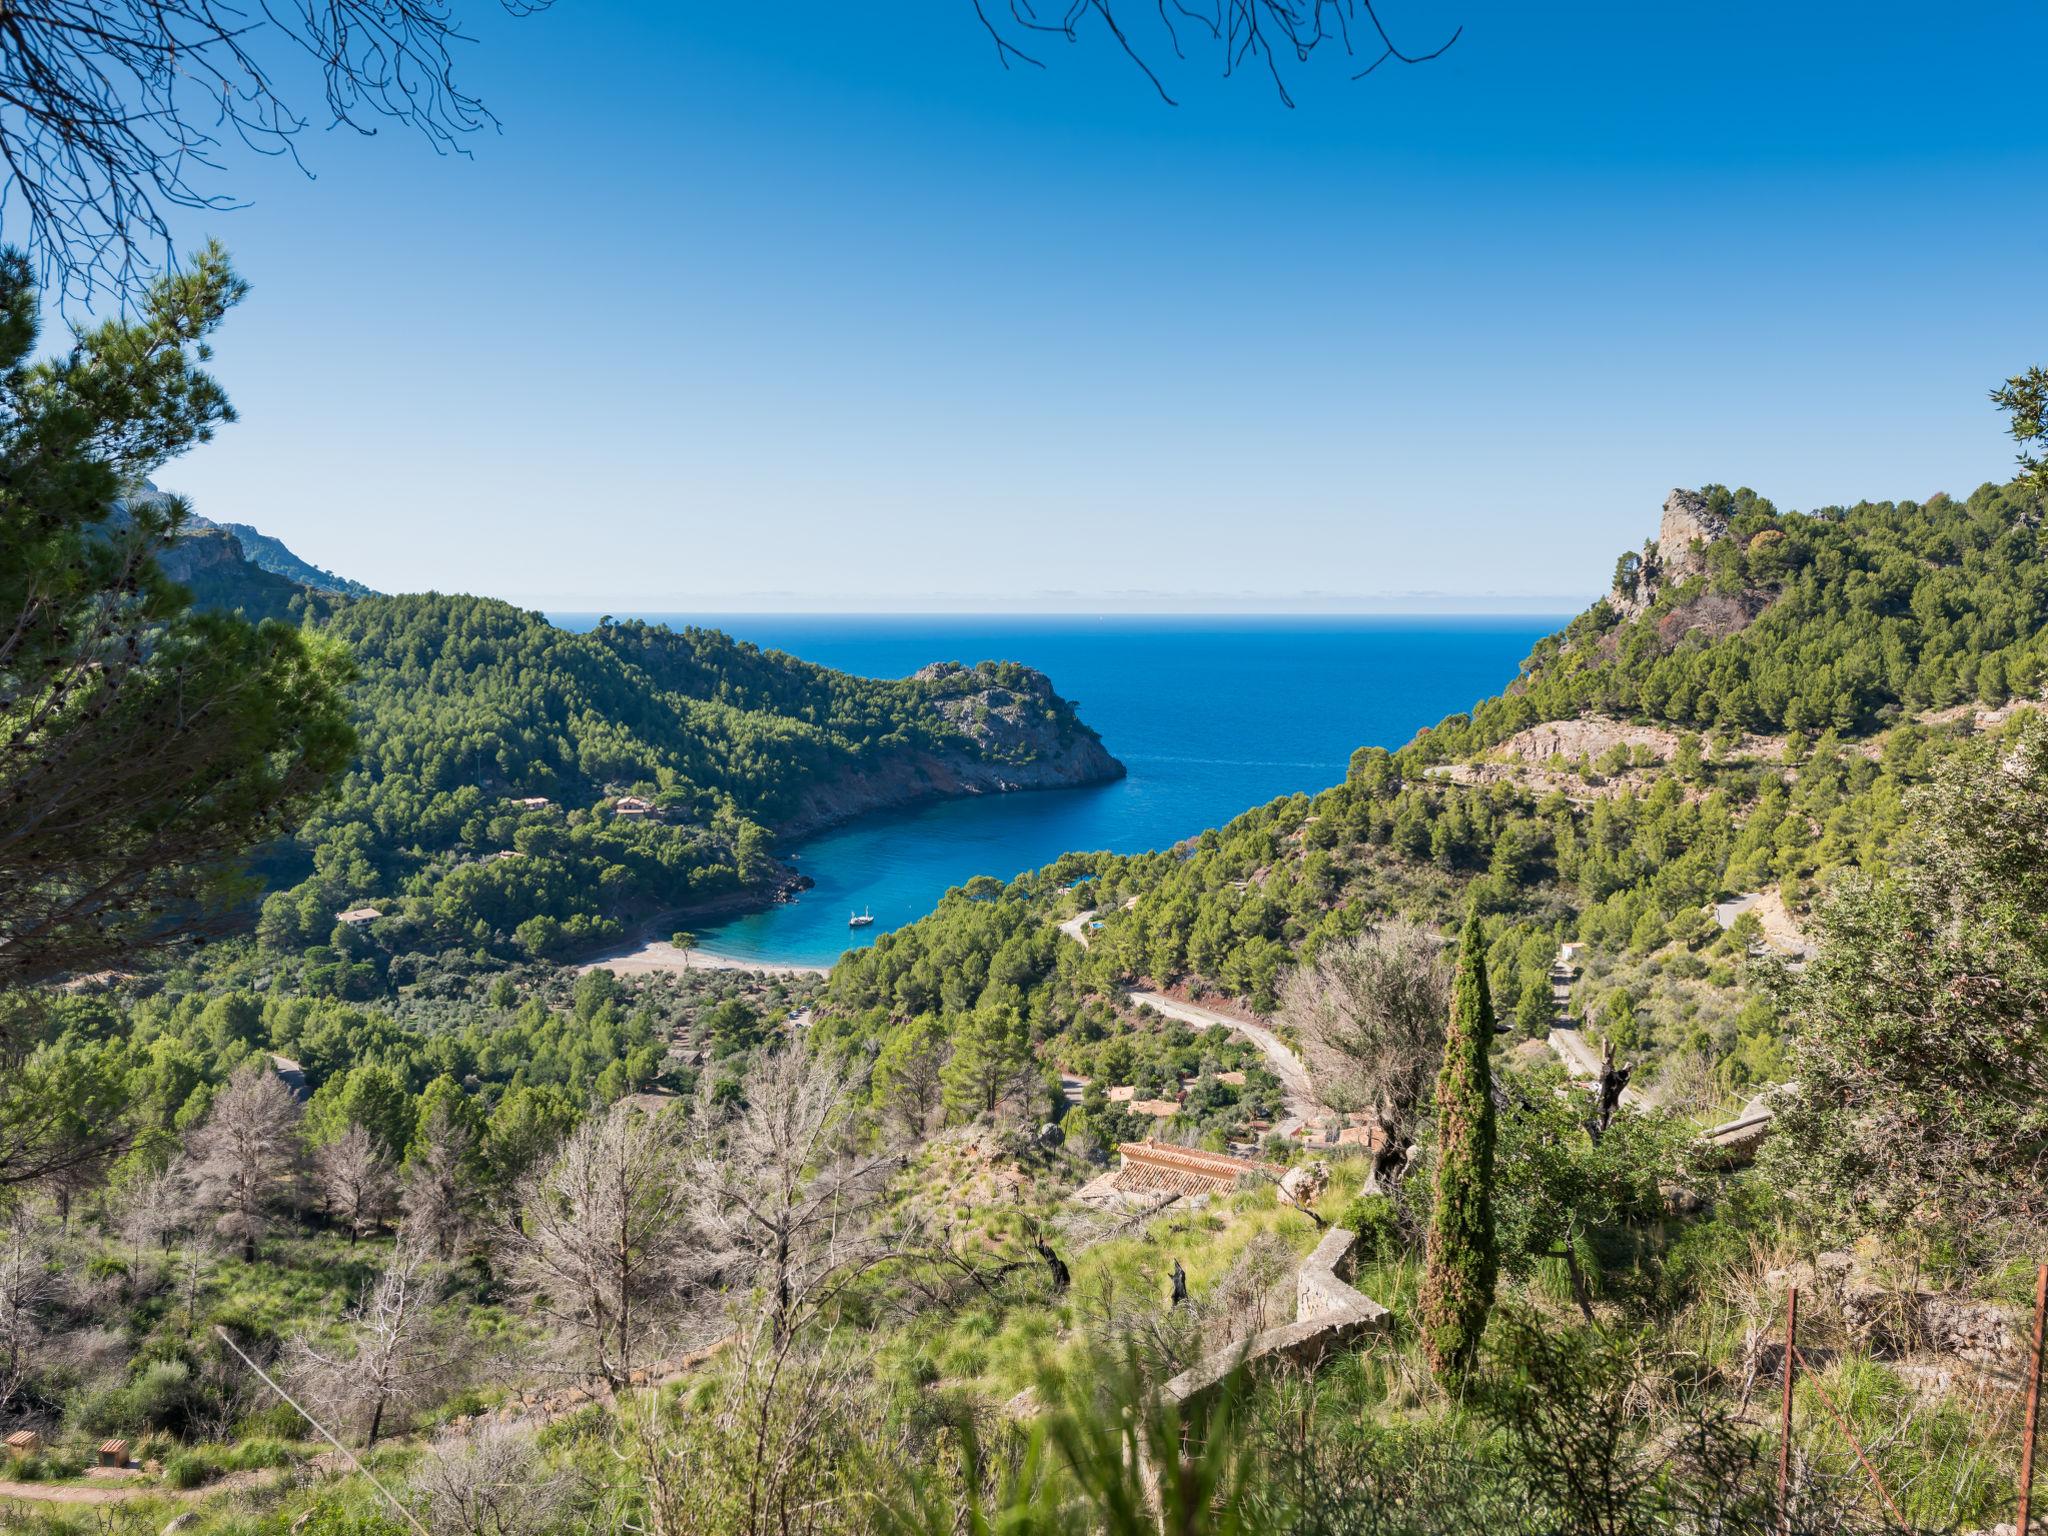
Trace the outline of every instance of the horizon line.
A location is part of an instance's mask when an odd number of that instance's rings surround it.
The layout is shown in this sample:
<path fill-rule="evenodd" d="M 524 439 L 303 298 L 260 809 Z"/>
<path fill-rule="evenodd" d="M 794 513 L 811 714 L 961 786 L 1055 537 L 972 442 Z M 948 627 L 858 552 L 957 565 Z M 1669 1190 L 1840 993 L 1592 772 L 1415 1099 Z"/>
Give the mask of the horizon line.
<path fill-rule="evenodd" d="M 1251 617 L 1568 617 L 1586 609 L 1594 599 L 1564 594 L 1470 594 L 1422 593 L 1345 598 L 1306 595 L 1293 599 L 1263 594 L 1034 594 L 1028 597 L 960 594 L 894 595 L 884 598 L 759 593 L 734 596 L 594 599 L 586 595 L 507 596 L 503 600 L 551 615 L 592 619 L 609 614 L 623 618 L 856 616 L 1160 618 Z"/>
<path fill-rule="evenodd" d="M 1573 609 L 1399 609 L 1365 610 L 1170 609 L 1121 611 L 1032 609 L 872 608 L 767 609 L 581 608 L 518 604 L 553 622 L 591 623 L 606 617 L 618 622 L 716 624 L 727 621 L 777 619 L 927 619 L 939 620 L 1218 621 L 1386 619 L 1427 621 L 1445 619 L 1570 621 Z"/>

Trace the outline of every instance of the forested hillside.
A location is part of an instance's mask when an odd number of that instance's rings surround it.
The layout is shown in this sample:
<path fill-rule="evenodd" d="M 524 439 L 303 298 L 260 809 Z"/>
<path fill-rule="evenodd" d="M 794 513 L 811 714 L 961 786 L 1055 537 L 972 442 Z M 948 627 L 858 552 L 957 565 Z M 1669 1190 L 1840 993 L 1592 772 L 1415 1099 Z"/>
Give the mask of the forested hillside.
<path fill-rule="evenodd" d="M 1964 502 L 1937 495 L 1925 503 L 1868 503 L 1786 515 L 1752 491 L 1709 486 L 1699 496 L 1699 528 L 1714 535 L 1691 548 L 1621 557 L 1614 593 L 1531 654 L 1516 685 L 1433 733 L 1423 746 L 1446 755 L 1488 746 L 1533 723 L 1602 710 L 1698 730 L 1868 733 L 1901 718 L 1974 700 L 1993 706 L 2037 695 L 2048 672 L 2048 553 L 2041 548 L 2031 489 L 2019 484 L 1982 486 Z"/>
<path fill-rule="evenodd" d="M 940 795 L 1092 782 L 1122 771 L 1042 675 L 1016 665 L 934 666 L 900 682 L 853 678 L 705 630 L 610 622 L 586 634 L 557 629 L 539 615 L 485 598 L 430 595 L 320 602 L 312 632 L 353 659 L 359 751 L 349 775 L 296 837 L 297 859 L 280 850 L 270 865 L 290 886 L 266 900 L 258 935 L 279 956 L 305 956 L 317 984 L 362 996 L 385 986 L 392 957 L 452 949 L 552 958 L 618 935 L 636 917 L 718 901 L 762 900 L 793 876 L 774 857 L 775 841 L 861 811 Z M 337 929 L 336 914 L 369 904 L 381 915 L 351 930 Z"/>
<path fill-rule="evenodd" d="M 1135 858 L 1076 852 L 1008 884 L 981 876 L 818 981 L 703 972 L 625 980 L 548 961 L 628 913 L 774 878 L 771 835 L 841 809 L 821 788 L 992 785 L 1101 751 L 1032 673 L 940 668 L 898 684 L 849 679 L 707 633 L 620 625 L 568 636 L 505 604 L 443 596 L 308 603 L 310 642 L 354 657 L 357 764 L 295 845 L 314 873 L 266 901 L 259 931 L 139 977 L 11 1001 L 32 1046 L 0 1098 L 0 1285 L 11 1298 L 0 1413 L 49 1437 L 0 1488 L 63 1498 L 104 1436 L 129 1439 L 137 1467 L 108 1475 L 115 1531 L 159 1530 L 189 1495 L 194 1531 L 392 1536 L 412 1525 L 492 1536 L 589 1529 L 937 1535 L 976 1521 L 1025 1536 L 1274 1530 L 1305 1536 L 1470 1536 L 1499 1530 L 1863 1535 L 1982 1528 L 2006 1509 L 2017 1460 L 2012 1374 L 2043 1202 L 2048 722 L 2009 693 L 2036 637 L 2007 632 L 2033 597 L 2034 523 L 2013 492 L 1772 525 L 1819 541 L 1799 583 L 1708 590 L 1758 504 L 1709 491 L 1678 506 L 1711 536 L 1632 558 L 1613 597 L 1538 649 L 1511 690 L 1393 750 L 1360 749 L 1343 783 Z M 1861 727 L 1694 721 L 1644 703 L 1646 677 L 1738 678 L 1777 699 L 1767 625 L 1802 645 L 1809 676 L 1846 677 L 1870 640 L 1855 607 L 1880 549 L 1939 530 L 1986 555 L 1965 597 L 1938 559 L 1892 607 Z M 1803 1329 L 1786 1495 L 1775 1486 L 1777 1344 L 1792 1283 Z M 392 1491 L 321 1472 L 310 1430 L 247 1361 L 357 1446 Z M 1762 1089 L 1778 1129 L 1750 1167 L 1702 1133 Z M 1573 1089 L 1546 1036 L 1579 1026 L 1625 1076 Z M 1198 1191 L 1125 1175 L 1192 1148 L 1224 1169 Z M 1301 1349 L 1285 1368 L 1230 1376 L 1241 1349 Z M 1180 1469 L 1164 1501 L 1148 1505 L 1144 1467 Z"/>
<path fill-rule="evenodd" d="M 1078 855 L 1014 888 L 1012 901 L 973 908 L 956 903 L 840 966 L 832 994 L 870 1022 L 935 1015 L 978 1042 L 991 1012 L 1017 1014 L 1019 1039 L 1085 1036 L 1083 1000 L 1132 981 L 1213 992 L 1263 1014 L 1277 1011 L 1292 968 L 1390 916 L 1441 926 L 1471 911 L 1485 927 L 1495 1008 L 1520 1033 L 1540 1040 L 1557 1020 L 1549 972 L 1562 942 L 1586 946 L 1570 1014 L 1692 1102 L 1734 1101 L 1783 1070 L 1783 1032 L 1750 975 L 1756 956 L 1788 949 L 1804 912 L 1844 870 L 1880 871 L 1904 820 L 1903 797 L 1979 731 L 1999 731 L 2048 676 L 2048 567 L 2028 486 L 1985 486 L 1971 496 L 1783 514 L 1749 490 L 1674 493 L 1660 541 L 1619 561 L 1616 591 L 1535 649 L 1508 688 L 1393 750 L 1361 748 L 1341 786 L 1265 805 L 1173 848 L 1133 857 Z M 1100 908 L 1089 950 L 1042 946 L 1043 913 Z M 1758 894 L 1787 920 L 1768 936 L 1755 912 L 1720 925 L 1712 905 Z M 916 988 L 911 977 L 945 974 L 945 989 Z M 1052 1052 L 1086 1064 L 1079 1044 Z"/>

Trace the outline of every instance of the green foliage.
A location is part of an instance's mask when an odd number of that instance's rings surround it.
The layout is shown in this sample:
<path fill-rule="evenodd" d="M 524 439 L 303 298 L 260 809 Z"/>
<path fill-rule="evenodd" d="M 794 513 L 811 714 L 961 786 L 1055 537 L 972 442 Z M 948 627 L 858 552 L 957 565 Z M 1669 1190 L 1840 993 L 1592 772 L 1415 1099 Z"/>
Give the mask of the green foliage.
<path fill-rule="evenodd" d="M 1964 1234 L 2048 1199 L 2040 1170 L 2048 1164 L 2048 896 L 2048 722 L 2030 717 L 2008 735 L 1953 759 L 1911 804 L 1915 832 L 1896 856 L 1891 879 L 1847 881 L 1819 910 L 1820 955 L 1783 993 L 1801 1090 L 1787 1105 L 1770 1156 L 1781 1176 L 1819 1208 L 1860 1224 L 1915 1225 Z"/>
<path fill-rule="evenodd" d="M 1501 1116 L 1495 1190 L 1498 1246 L 1503 1269 L 1522 1278 L 1538 1273 L 1547 1260 L 1563 1263 L 1573 1296 L 1590 1321 L 1603 1273 L 1627 1257 L 1626 1238 L 1652 1229 L 1665 1215 L 1662 1186 L 1681 1172 L 1688 1128 L 1666 1116 L 1621 1111 L 1601 1135 L 1579 1117 L 1591 1111 L 1591 1096 L 1579 1088 L 1563 1099 L 1542 1083 Z"/>
<path fill-rule="evenodd" d="M 1493 1025 L 1481 932 L 1477 922 L 1468 922 L 1462 942 L 1451 1016 L 1435 1098 L 1436 1146 L 1433 1201 L 1427 1240 L 1425 1280 L 1418 1325 L 1431 1366 L 1441 1381 L 1456 1382 L 1471 1372 L 1491 1309 L 1499 1266 L 1494 1211 L 1496 1129 L 1490 1058 Z"/>
<path fill-rule="evenodd" d="M 2009 434 L 2021 445 L 2017 458 L 2021 473 L 2018 481 L 2032 493 L 2037 502 L 2048 497 L 2048 465 L 2033 452 L 2033 447 L 2048 437 L 2048 370 L 2036 366 L 2009 379 L 1990 394 L 1993 403 L 2009 415 Z"/>
<path fill-rule="evenodd" d="M 1488 1368 L 1475 1379 L 1472 1398 L 1479 1412 L 1503 1432 L 1523 1492 L 1523 1529 L 1580 1532 L 1588 1536 L 1648 1536 L 1673 1530 L 1768 1530 L 1775 1500 L 1751 1431 L 1728 1411 L 1688 1393 L 1680 1397 L 1678 1426 L 1644 1411 L 1646 1336 L 1559 1327 L 1555 1321 L 1514 1307 L 1499 1318 Z"/>
<path fill-rule="evenodd" d="M 1355 1258 L 1362 1263 L 1378 1263 L 1398 1256 L 1404 1246 L 1398 1207 L 1392 1197 L 1379 1193 L 1361 1193 L 1348 1204 L 1336 1224 L 1356 1234 Z"/>
<path fill-rule="evenodd" d="M 14 1458 L 3 1466 L 11 1479 L 29 1483 L 59 1481 L 77 1477 L 84 1471 L 86 1464 L 82 1455 L 68 1450 L 53 1448 Z"/>
<path fill-rule="evenodd" d="M 216 246 L 153 286 L 139 312 L 80 332 L 60 358 L 30 362 L 38 338 L 37 295 L 28 264 L 17 251 L 0 252 L 0 628 L 0 951 L 0 988 L 135 957 L 213 922 L 245 892 L 239 864 L 249 846 L 289 829 L 345 762 L 352 742 L 338 690 L 347 670 L 337 653 L 282 624 L 194 611 L 158 561 L 189 515 L 180 501 L 137 494 L 146 474 L 234 419 L 223 390 L 206 371 L 210 337 L 246 289 Z"/>
<path fill-rule="evenodd" d="M 1191 1536 L 1248 1536 L 1255 1530 L 1284 1528 L 1254 1522 L 1251 1497 L 1255 1479 L 1252 1441 L 1239 1424 L 1246 1384 L 1236 1377 L 1224 1384 L 1204 1410 L 1190 1413 L 1162 1401 L 1133 1355 L 1119 1364 L 1066 1379 L 1047 1378 L 1039 1392 L 1053 1403 L 1014 1458 L 990 1463 L 970 1427 L 960 1433 L 963 1467 L 957 1480 L 932 1477 L 914 1469 L 900 1477 L 906 1491 L 882 1506 L 880 1529 L 898 1536 L 949 1536 L 960 1530 L 1021 1536 L 1152 1536 L 1164 1530 Z M 1148 1490 L 1142 1470 L 1158 1469 L 1156 1490 Z"/>
<path fill-rule="evenodd" d="M 1708 551 L 1718 569 L 1659 595 L 1646 613 L 1624 624 L 1604 602 L 1535 648 L 1518 687 L 1437 728 L 1425 746 L 1435 759 L 1485 748 L 1529 724 L 1600 710 L 1703 729 L 1867 732 L 1902 714 L 1980 699 L 1993 705 L 2036 692 L 2048 674 L 2048 560 L 2029 512 L 2039 489 L 2018 483 L 1982 486 L 1964 503 L 1939 494 L 1925 503 L 1868 503 L 1788 515 L 1748 489 L 1704 488 L 1710 506 L 1730 518 L 1730 536 Z"/>

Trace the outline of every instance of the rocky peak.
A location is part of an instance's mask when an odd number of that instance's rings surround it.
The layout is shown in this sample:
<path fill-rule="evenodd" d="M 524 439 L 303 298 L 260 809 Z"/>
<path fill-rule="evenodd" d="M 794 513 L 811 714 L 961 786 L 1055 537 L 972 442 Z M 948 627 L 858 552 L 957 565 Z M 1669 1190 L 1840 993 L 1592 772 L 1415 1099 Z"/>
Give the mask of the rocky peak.
<path fill-rule="evenodd" d="M 980 752 L 1006 762 L 1059 759 L 1079 748 L 1085 757 L 1091 745 L 1101 753 L 1093 731 L 1080 722 L 1071 704 L 1056 693 L 1048 676 L 1035 669 L 1006 662 L 971 668 L 954 663 L 937 663 L 919 670 L 915 678 L 935 686 L 934 705 L 940 715 Z M 1102 753 L 1102 769 L 1114 761 Z"/>
<path fill-rule="evenodd" d="M 1625 622 L 1641 616 L 1665 590 L 1707 572 L 1707 547 L 1728 536 L 1730 520 L 1697 491 L 1674 488 L 1665 500 L 1657 539 L 1648 543 L 1634 568 L 1632 584 L 1617 584 L 1607 600 Z"/>
<path fill-rule="evenodd" d="M 1694 491 L 1673 488 L 1664 503 L 1657 546 L 1663 581 L 1673 586 L 1706 571 L 1705 547 L 1727 536 L 1729 527 L 1728 517 L 1710 507 L 1705 497 Z"/>

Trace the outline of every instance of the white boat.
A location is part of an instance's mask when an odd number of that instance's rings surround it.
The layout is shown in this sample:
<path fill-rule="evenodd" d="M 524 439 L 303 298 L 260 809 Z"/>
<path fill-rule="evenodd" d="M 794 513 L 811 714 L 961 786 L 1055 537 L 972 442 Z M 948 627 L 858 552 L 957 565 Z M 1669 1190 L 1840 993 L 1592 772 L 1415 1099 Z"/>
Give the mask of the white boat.
<path fill-rule="evenodd" d="M 864 911 L 857 914 L 850 914 L 849 923 L 849 928 L 869 926 L 874 920 L 870 912 Z"/>

